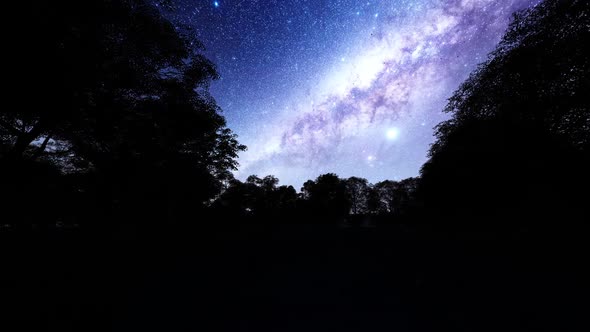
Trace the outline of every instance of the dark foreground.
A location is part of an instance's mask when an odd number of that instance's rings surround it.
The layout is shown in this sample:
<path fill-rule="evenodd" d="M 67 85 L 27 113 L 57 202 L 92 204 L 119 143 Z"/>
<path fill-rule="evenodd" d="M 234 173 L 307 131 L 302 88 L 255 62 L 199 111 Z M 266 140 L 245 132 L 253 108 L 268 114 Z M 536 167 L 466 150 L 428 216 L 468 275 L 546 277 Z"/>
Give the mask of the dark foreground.
<path fill-rule="evenodd" d="M 201 232 L 156 232 L 149 235 L 128 231 L 99 235 L 78 230 L 54 230 L 23 235 L 2 233 L 2 325 L 34 331 L 428 331 L 588 331 L 589 276 L 584 271 L 588 262 L 586 254 L 587 244 L 578 236 L 574 239 L 554 237 L 498 237 L 487 233 L 449 234 L 397 225 L 375 228 L 340 228 L 332 226 L 282 226 L 272 227 L 237 227 L 231 232 L 212 230 Z"/>

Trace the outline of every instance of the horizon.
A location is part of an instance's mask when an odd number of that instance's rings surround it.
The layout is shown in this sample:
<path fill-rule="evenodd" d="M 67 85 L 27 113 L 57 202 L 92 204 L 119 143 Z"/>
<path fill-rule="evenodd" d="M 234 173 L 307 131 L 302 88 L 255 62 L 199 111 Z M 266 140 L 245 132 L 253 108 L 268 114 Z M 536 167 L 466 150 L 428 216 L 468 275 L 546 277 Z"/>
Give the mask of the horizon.
<path fill-rule="evenodd" d="M 590 56 L 590 0 L 364 0 L 93 0 L 72 2 L 10 1 L 11 22 L 27 22 L 26 28 L 7 31 L 7 106 L 0 111 L 0 237 L 7 246 L 2 277 L 2 324 L 34 331 L 154 331 L 285 332 L 474 331 L 590 331 L 584 309 L 589 293 L 585 253 L 590 252 Z"/>

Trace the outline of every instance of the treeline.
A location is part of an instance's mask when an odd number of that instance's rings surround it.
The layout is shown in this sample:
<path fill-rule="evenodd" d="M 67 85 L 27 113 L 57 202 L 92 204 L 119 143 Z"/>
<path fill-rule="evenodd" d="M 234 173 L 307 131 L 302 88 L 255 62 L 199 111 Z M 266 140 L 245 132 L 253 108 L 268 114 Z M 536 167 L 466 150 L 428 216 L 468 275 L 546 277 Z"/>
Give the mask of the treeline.
<path fill-rule="evenodd" d="M 517 225 L 546 225 L 554 231 L 581 225 L 587 226 L 590 219 L 590 90 L 590 57 L 584 45 L 590 45 L 590 2 L 581 0 L 546 0 L 527 10 L 516 13 L 499 45 L 455 92 L 444 109 L 452 117 L 435 128 L 436 140 L 429 152 L 429 159 L 421 169 L 420 177 L 399 182 L 386 181 L 372 185 L 360 178 L 339 179 L 335 174 L 326 174 L 305 183 L 299 196 L 289 187 L 274 188 L 275 179 L 271 177 L 263 179 L 252 178 L 244 183 L 234 181 L 216 203 L 229 209 L 256 212 L 295 208 L 319 216 L 342 216 L 348 214 L 405 214 L 413 219 L 440 225 L 470 225 L 492 223 L 510 227 Z"/>
<path fill-rule="evenodd" d="M 366 179 L 357 177 L 341 178 L 332 173 L 320 175 L 317 179 L 306 181 L 298 194 L 293 186 L 279 186 L 279 179 L 271 175 L 261 178 L 254 175 L 248 177 L 244 183 L 234 178 L 229 181 L 226 189 L 213 203 L 211 207 L 218 213 L 236 216 L 275 217 L 287 217 L 296 216 L 300 218 L 304 216 L 311 217 L 315 220 L 333 221 L 351 215 L 375 215 L 400 216 L 405 214 L 413 208 L 416 202 L 415 195 L 418 182 L 418 178 L 410 178 L 400 181 L 392 181 L 388 180 L 372 184 Z"/>
<path fill-rule="evenodd" d="M 545 0 L 530 9 L 516 13 L 500 44 L 455 92 L 444 109 L 452 117 L 435 128 L 436 140 L 418 178 L 372 184 L 361 178 L 342 179 L 331 173 L 306 182 L 299 195 L 293 187 L 279 186 L 276 177 L 251 177 L 244 182 L 234 179 L 231 172 L 237 168 L 237 154 L 245 148 L 227 126 L 207 87 L 217 76 L 214 65 L 201 54 L 202 47 L 189 30 L 171 24 L 149 0 L 106 1 L 96 0 L 72 3 L 33 1 L 11 4 L 11 12 L 24 18 L 32 35 L 9 35 L 5 77 L 8 82 L 5 105 L 0 111 L 0 195 L 2 225 L 63 222 L 108 224 L 212 220 L 211 214 L 292 216 L 297 215 L 340 219 L 349 214 L 402 215 L 444 225 L 466 222 L 472 224 L 484 221 L 582 223 L 590 219 L 590 93 L 590 58 L 585 46 L 590 44 L 590 2 L 583 0 Z"/>

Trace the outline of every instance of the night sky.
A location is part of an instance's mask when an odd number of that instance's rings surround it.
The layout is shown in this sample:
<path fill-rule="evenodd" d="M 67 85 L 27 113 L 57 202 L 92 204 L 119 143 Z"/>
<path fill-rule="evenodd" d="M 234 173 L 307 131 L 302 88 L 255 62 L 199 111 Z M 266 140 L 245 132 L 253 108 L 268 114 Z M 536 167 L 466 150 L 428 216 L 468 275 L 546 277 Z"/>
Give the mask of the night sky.
<path fill-rule="evenodd" d="M 342 177 L 359 176 L 375 182 L 387 179 L 400 179 L 418 175 L 420 167 L 427 159 L 427 151 L 433 140 L 433 127 L 448 116 L 441 113 L 447 98 L 496 45 L 506 28 L 513 11 L 536 4 L 538 0 L 391 0 L 368 1 L 347 0 L 178 0 L 174 20 L 193 27 L 206 49 L 206 54 L 218 67 L 221 79 L 212 85 L 212 93 L 221 107 L 230 127 L 249 148 L 239 156 L 240 168 L 236 175 L 241 180 L 251 174 L 277 176 L 283 184 L 292 184 L 298 189 L 304 181 L 332 171 Z"/>

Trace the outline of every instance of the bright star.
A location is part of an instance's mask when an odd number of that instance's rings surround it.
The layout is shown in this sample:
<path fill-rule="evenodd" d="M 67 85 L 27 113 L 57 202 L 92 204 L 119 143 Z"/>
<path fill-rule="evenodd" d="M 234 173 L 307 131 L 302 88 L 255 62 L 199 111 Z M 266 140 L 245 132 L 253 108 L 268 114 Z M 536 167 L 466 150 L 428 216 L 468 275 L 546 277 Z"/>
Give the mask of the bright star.
<path fill-rule="evenodd" d="M 214 7 L 217 7 L 215 8 L 219 7 L 219 3 L 220 2 L 216 1 L 212 4 L 214 4 Z"/>
<path fill-rule="evenodd" d="M 398 138 L 399 134 L 399 130 L 396 128 L 392 128 L 387 131 L 386 136 L 389 140 L 396 140 Z"/>

